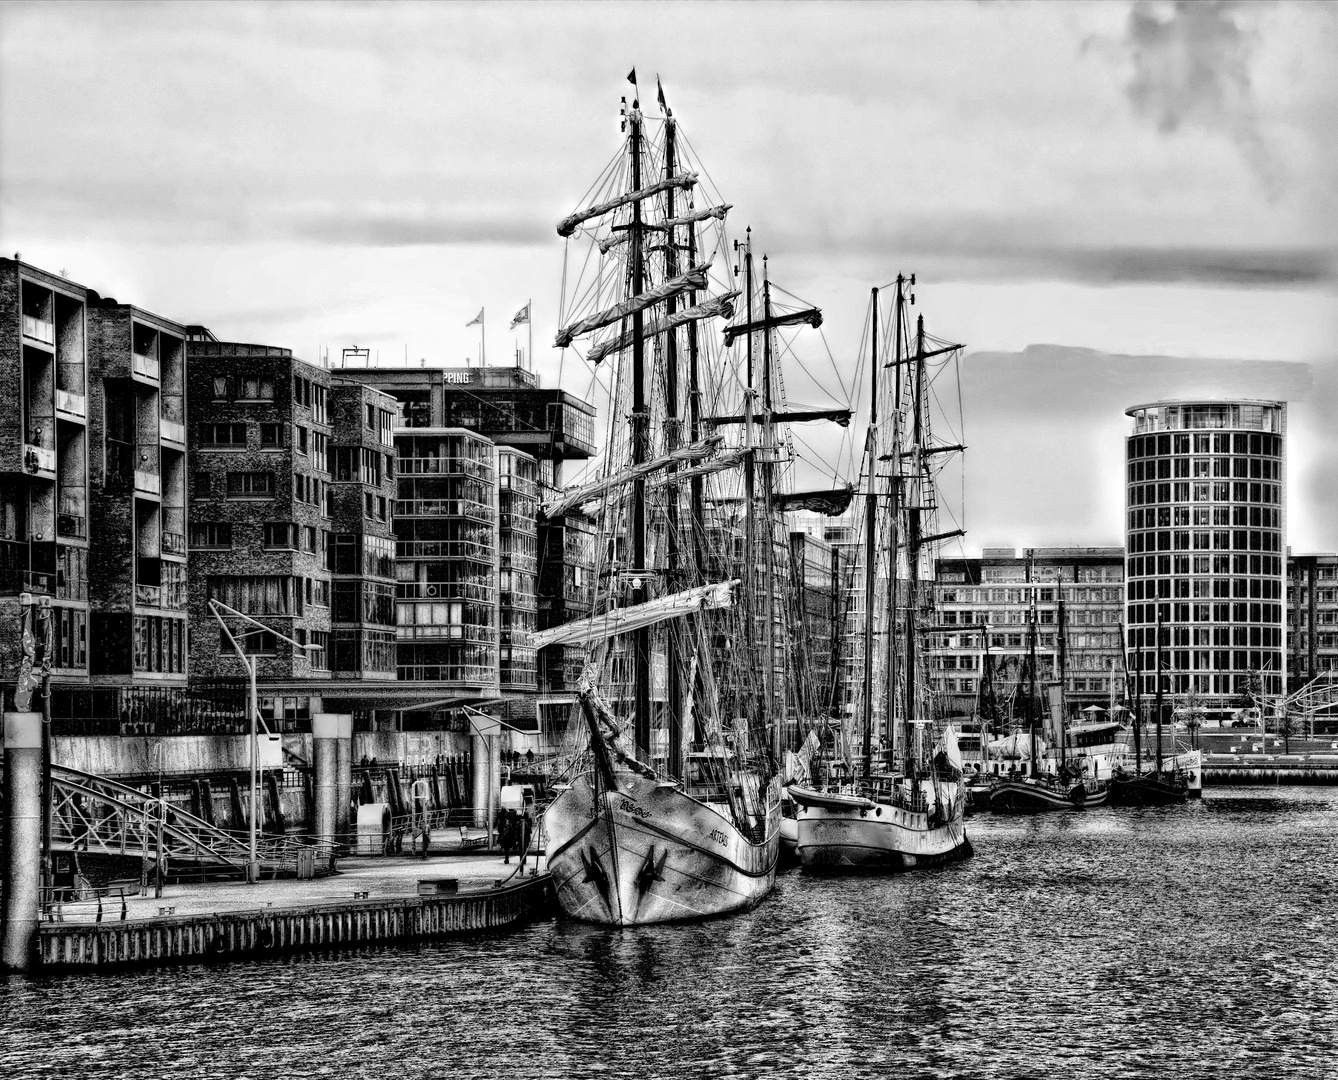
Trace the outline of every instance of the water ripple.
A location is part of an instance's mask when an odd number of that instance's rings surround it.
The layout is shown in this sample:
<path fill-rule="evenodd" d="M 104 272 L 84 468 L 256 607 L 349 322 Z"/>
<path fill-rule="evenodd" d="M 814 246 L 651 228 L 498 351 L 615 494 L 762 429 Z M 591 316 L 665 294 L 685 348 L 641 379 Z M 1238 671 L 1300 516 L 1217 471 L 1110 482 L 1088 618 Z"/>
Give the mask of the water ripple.
<path fill-rule="evenodd" d="M 1338 894 L 1338 793 L 1331 789 L 1227 789 L 1187 807 L 972 820 L 976 859 L 932 873 L 888 879 L 814 879 L 787 873 L 765 904 L 745 917 L 621 932 L 562 921 L 533 926 L 515 935 L 255 963 L 0 983 L 0 1076 L 17 1079 L 73 1076 L 242 1078 L 669 1077 L 967 1077 L 1266 1077 L 1270 1080 L 1332 1076 L 1338 1020 L 1338 944 L 1333 897 Z"/>

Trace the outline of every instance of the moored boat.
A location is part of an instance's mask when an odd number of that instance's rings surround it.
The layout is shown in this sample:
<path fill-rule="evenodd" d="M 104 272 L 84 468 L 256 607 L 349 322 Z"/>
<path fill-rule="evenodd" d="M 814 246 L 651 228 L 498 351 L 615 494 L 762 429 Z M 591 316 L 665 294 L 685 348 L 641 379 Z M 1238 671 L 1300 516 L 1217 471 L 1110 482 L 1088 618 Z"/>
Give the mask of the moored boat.
<path fill-rule="evenodd" d="M 843 757 L 816 772 L 818 783 L 790 785 L 789 793 L 797 805 L 798 854 L 806 872 L 899 871 L 931 866 L 968 857 L 973 852 L 966 833 L 962 758 L 952 724 L 946 724 L 931 751 L 926 745 L 925 730 L 937 725 L 927 688 L 927 665 L 919 647 L 922 595 L 918 584 L 934 543 L 962 534 L 960 530 L 938 533 L 932 518 L 936 508 L 930 462 L 938 455 L 963 449 L 931 441 L 925 390 L 928 359 L 953 355 L 961 346 L 927 340 L 921 315 L 912 342 L 905 310 L 914 278 L 897 277 L 892 313 L 892 357 L 879 356 L 878 289 L 873 290 L 870 418 L 865 450 L 863 657 L 863 678 L 859 690 L 863 740 L 862 770 L 854 776 Z M 884 745 L 890 742 L 898 770 L 884 774 L 872 773 L 874 726 L 880 715 Z M 878 374 L 885 364 L 895 373 L 884 390 L 885 420 L 880 427 Z"/>

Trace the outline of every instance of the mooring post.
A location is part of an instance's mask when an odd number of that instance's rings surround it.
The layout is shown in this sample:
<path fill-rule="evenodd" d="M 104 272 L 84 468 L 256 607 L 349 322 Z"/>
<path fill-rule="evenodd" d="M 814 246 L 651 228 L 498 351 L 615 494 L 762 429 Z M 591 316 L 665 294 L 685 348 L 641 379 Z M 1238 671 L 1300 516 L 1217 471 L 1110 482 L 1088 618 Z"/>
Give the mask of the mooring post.
<path fill-rule="evenodd" d="M 352 829 L 352 739 L 353 719 L 352 714 L 335 714 L 337 719 L 336 752 L 336 797 L 335 830 L 339 837 L 346 841 Z"/>
<path fill-rule="evenodd" d="M 472 807 L 475 827 L 489 827 L 488 809 L 490 804 L 491 766 L 489 740 L 487 736 L 474 733 L 471 738 Z"/>
<path fill-rule="evenodd" d="M 315 713 L 312 718 L 315 805 L 313 816 L 313 833 L 321 842 L 334 843 L 338 833 L 340 784 L 339 767 L 339 746 L 341 735 L 346 732 L 342 741 L 351 740 L 351 714 Z"/>
<path fill-rule="evenodd" d="M 3 930 L 0 934 L 0 967 L 15 972 L 28 972 L 35 964 L 40 913 L 43 783 L 42 748 L 42 714 L 38 712 L 5 712 L 3 718 L 4 769 L 3 782 L 5 810 L 4 833 Z"/>

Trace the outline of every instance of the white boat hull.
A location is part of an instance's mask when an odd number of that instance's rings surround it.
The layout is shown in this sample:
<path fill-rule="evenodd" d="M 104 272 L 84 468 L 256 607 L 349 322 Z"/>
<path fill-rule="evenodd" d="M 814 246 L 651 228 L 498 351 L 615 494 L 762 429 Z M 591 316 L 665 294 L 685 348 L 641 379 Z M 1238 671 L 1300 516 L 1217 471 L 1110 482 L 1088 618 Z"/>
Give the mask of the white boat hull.
<path fill-rule="evenodd" d="M 804 790 L 791 787 L 791 796 L 799 803 L 797 849 L 805 871 L 834 872 L 853 870 L 901 871 L 936 865 L 969 857 L 972 853 L 964 822 L 964 799 L 960 792 L 953 792 L 949 801 L 951 809 L 946 821 L 931 825 L 927 813 L 863 799 L 806 799 Z"/>
<path fill-rule="evenodd" d="M 780 843 L 779 787 L 773 782 L 765 816 L 759 823 L 760 842 L 749 840 L 725 814 L 669 785 L 631 774 L 619 774 L 617 791 L 593 790 L 591 774 L 584 774 L 557 797 L 546 811 L 547 863 L 562 911 L 572 917 L 596 923 L 625 926 L 704 918 L 748 909 L 762 900 L 774 886 Z"/>

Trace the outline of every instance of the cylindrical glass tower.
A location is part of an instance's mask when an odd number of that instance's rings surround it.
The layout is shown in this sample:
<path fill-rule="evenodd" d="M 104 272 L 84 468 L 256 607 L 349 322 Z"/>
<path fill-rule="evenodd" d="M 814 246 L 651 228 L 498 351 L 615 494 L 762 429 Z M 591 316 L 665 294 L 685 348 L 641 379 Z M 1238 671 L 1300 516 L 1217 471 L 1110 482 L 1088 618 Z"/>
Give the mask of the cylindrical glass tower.
<path fill-rule="evenodd" d="M 1157 691 L 1159 622 L 1162 688 L 1171 706 L 1204 709 L 1208 716 L 1219 720 L 1241 705 L 1243 693 L 1253 688 L 1272 695 L 1284 690 L 1285 500 L 1285 403 L 1273 401 L 1169 401 L 1131 407 L 1134 429 L 1127 439 L 1126 514 L 1126 644 L 1131 688 L 1140 687 L 1144 703 Z"/>

